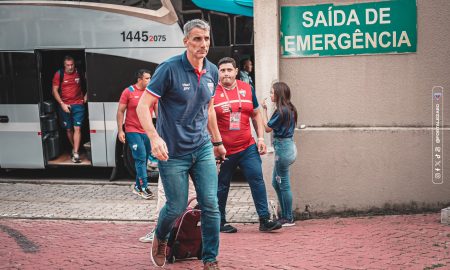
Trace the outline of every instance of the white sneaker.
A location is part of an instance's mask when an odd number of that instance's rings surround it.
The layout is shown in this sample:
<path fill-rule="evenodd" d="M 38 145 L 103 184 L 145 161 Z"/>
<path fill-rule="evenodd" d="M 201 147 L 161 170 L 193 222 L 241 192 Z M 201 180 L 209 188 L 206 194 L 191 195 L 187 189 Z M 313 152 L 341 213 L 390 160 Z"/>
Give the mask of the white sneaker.
<path fill-rule="evenodd" d="M 144 236 L 139 238 L 139 241 L 143 243 L 149 243 L 153 242 L 155 229 L 152 229 L 152 231 L 148 233 Z"/>
<path fill-rule="evenodd" d="M 74 152 L 72 154 L 72 159 L 71 159 L 73 163 L 81 163 L 81 160 L 79 154 L 80 153 Z"/>

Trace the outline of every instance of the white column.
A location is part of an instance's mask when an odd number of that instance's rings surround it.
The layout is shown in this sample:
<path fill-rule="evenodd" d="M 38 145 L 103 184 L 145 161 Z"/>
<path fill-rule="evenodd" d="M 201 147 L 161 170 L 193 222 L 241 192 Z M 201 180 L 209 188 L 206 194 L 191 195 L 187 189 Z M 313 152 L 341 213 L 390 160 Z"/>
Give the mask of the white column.
<path fill-rule="evenodd" d="M 268 98 L 268 111 L 271 112 L 270 92 L 271 86 L 273 82 L 279 80 L 279 59 L 280 55 L 279 50 L 279 25 L 280 21 L 279 16 L 279 11 L 278 0 L 259 0 L 254 2 L 254 29 L 255 33 L 254 37 L 255 65 L 255 75 L 256 93 L 258 100 L 262 103 L 264 98 Z M 270 135 L 265 135 L 267 145 L 271 146 Z"/>

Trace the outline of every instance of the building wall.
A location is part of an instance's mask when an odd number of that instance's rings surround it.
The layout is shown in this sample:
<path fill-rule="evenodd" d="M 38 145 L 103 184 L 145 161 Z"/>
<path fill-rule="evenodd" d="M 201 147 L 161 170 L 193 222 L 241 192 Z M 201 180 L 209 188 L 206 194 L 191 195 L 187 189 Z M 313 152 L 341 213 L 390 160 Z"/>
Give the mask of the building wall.
<path fill-rule="evenodd" d="M 276 54 L 278 73 L 273 70 L 275 60 L 267 58 L 268 50 L 273 50 L 275 41 L 255 39 L 255 62 L 258 97 L 267 97 L 274 76 L 290 85 L 294 102 L 299 112 L 299 124 L 305 124 L 307 128 L 296 131 L 296 143 L 300 153 L 292 169 L 292 182 L 294 197 L 294 207 L 300 211 L 309 205 L 313 211 L 325 212 L 331 210 L 341 211 L 351 209 L 364 211 L 374 207 L 383 207 L 387 205 L 417 205 L 421 207 L 437 207 L 450 203 L 450 116 L 450 58 L 450 1 L 444 0 L 429 1 L 417 0 L 417 52 L 410 54 L 391 54 L 327 57 L 293 58 L 280 58 L 279 31 L 279 7 L 289 5 L 314 5 L 320 3 L 356 3 L 356 1 L 318 1 L 284 0 L 278 2 L 268 10 L 263 4 L 274 1 L 255 1 L 255 36 L 270 36 L 276 33 Z M 447 166 L 443 185 L 432 184 L 432 148 L 431 122 L 432 112 L 431 99 L 433 86 L 444 86 L 444 101 L 444 162 Z M 268 189 L 273 193 L 270 184 L 273 154 L 264 158 L 265 173 Z M 276 12 L 275 18 L 259 17 Z M 278 28 L 272 26 L 275 20 Z"/>

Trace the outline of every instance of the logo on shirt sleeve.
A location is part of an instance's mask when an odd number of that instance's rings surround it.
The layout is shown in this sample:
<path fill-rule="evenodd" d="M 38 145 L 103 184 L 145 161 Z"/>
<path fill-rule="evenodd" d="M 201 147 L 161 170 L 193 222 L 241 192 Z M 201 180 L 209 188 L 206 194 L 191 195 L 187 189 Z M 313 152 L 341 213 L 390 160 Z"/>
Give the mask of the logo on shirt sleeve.
<path fill-rule="evenodd" d="M 208 82 L 207 85 L 211 93 L 212 94 L 214 90 L 214 83 L 212 82 Z"/>
<path fill-rule="evenodd" d="M 75 78 L 75 81 L 78 85 L 80 81 L 80 78 Z"/>

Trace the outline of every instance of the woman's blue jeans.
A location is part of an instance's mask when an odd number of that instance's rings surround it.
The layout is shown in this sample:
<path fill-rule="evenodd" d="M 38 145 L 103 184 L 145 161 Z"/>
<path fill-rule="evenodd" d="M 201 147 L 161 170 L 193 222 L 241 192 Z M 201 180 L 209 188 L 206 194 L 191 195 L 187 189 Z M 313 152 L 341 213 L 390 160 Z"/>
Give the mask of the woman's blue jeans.
<path fill-rule="evenodd" d="M 148 186 L 147 161 L 151 155 L 151 148 L 150 141 L 146 134 L 144 134 L 133 132 L 126 132 L 126 139 L 130 148 L 135 163 L 136 175 L 136 181 L 135 185 L 144 189 Z"/>
<path fill-rule="evenodd" d="M 221 213 L 221 222 L 222 224 L 226 223 L 226 206 L 230 185 L 230 181 L 238 166 L 242 171 L 250 187 L 256 210 L 260 218 L 269 218 L 270 214 L 268 208 L 267 195 L 262 170 L 262 163 L 261 158 L 257 149 L 256 144 L 252 144 L 246 149 L 240 152 L 227 156 L 227 160 L 220 166 L 218 193 L 219 205 L 219 209 Z"/>
<path fill-rule="evenodd" d="M 159 170 L 167 201 L 164 207 L 161 209 L 155 233 L 158 239 L 167 239 L 170 231 L 176 220 L 185 210 L 187 206 L 188 196 L 188 176 L 192 176 L 197 195 L 197 200 L 201 209 L 201 225 L 203 246 L 202 255 L 203 262 L 210 262 L 215 261 L 218 254 L 219 244 L 220 214 L 218 207 L 217 190 L 218 182 L 217 169 L 213 152 L 212 142 L 208 142 L 190 154 L 159 162 Z"/>
<path fill-rule="evenodd" d="M 290 175 L 289 168 L 294 162 L 296 158 L 297 154 L 297 149 L 295 143 L 292 138 L 274 138 L 273 143 L 275 151 L 275 160 L 272 179 L 272 185 L 276 192 L 281 208 L 281 219 L 293 220 L 292 205 L 292 194 L 290 182 Z"/>

